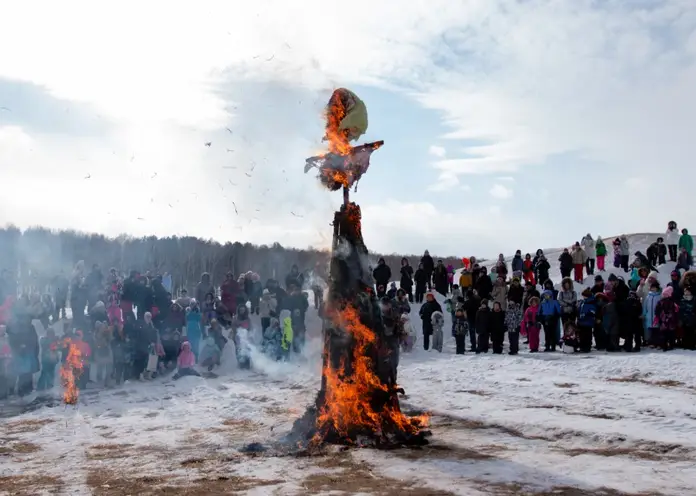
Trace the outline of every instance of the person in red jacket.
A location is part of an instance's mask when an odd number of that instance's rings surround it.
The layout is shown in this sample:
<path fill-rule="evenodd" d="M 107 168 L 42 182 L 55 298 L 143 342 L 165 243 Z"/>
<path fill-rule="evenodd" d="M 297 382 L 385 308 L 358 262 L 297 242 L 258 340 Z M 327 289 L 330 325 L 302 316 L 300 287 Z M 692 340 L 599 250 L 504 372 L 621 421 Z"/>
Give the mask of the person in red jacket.
<path fill-rule="evenodd" d="M 228 309 L 233 309 L 237 308 L 237 297 L 240 291 L 240 287 L 232 272 L 231 271 L 226 274 L 225 280 L 221 286 L 221 303 Z"/>
<path fill-rule="evenodd" d="M 531 256 L 528 252 L 525 256 L 525 259 L 523 263 L 523 270 L 524 278 L 525 282 L 530 282 L 534 285 L 536 285 L 534 270 L 534 265 Z"/>

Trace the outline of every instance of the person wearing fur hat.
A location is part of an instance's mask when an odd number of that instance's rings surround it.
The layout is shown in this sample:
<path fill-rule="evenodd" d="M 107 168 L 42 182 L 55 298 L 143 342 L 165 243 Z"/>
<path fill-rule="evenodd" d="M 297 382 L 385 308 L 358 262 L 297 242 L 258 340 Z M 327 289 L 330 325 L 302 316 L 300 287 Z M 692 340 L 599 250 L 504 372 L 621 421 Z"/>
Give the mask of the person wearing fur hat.
<path fill-rule="evenodd" d="M 433 334 L 432 316 L 434 312 L 438 312 L 442 313 L 442 308 L 435 298 L 433 293 L 430 290 L 426 295 L 426 302 L 420 307 L 419 314 L 422 320 L 422 326 L 424 341 L 423 348 L 427 351 L 430 346 L 430 338 Z"/>
<path fill-rule="evenodd" d="M 645 280 L 641 279 L 638 286 L 637 291 L 639 298 L 643 301 L 650 291 L 653 284 L 657 284 L 658 290 L 662 291 L 661 290 L 658 279 L 658 273 L 654 271 L 650 272 Z"/>
<path fill-rule="evenodd" d="M 549 278 L 550 265 L 543 252 L 539 256 L 534 268 L 536 275 L 536 281 L 542 284 L 544 284 Z"/>
<path fill-rule="evenodd" d="M 655 309 L 655 316 L 656 322 L 659 327 L 660 342 L 663 352 L 674 349 L 676 334 L 679 318 L 679 309 L 677 304 L 673 299 L 673 289 L 667 286 L 662 292 L 662 296 Z"/>
<path fill-rule="evenodd" d="M 579 305 L 577 322 L 578 328 L 578 339 L 580 352 L 587 353 L 591 352 L 593 331 L 598 319 L 598 311 L 596 298 L 592 293 L 589 287 L 582 292 L 583 299 Z"/>
<path fill-rule="evenodd" d="M 507 310 L 506 309 L 507 303 L 507 296 L 508 288 L 503 278 L 499 276 L 494 283 L 493 290 L 491 294 L 492 300 L 495 303 L 499 303 L 503 311 Z"/>

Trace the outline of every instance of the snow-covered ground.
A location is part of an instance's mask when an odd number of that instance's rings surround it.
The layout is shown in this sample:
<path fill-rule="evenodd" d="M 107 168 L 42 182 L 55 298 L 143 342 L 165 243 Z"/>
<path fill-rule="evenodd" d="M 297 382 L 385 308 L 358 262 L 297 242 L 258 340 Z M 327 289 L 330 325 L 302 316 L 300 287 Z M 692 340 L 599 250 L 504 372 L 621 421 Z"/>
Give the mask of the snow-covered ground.
<path fill-rule="evenodd" d="M 143 495 L 293 494 L 466 495 L 687 495 L 696 493 L 696 352 L 643 352 L 636 354 L 577 354 L 455 355 L 453 339 L 448 335 L 443 353 L 418 351 L 402 356 L 398 377 L 408 396 L 401 401 L 406 410 L 432 412 L 431 444 L 423 449 L 403 449 L 386 452 L 368 449 L 330 450 L 320 456 L 306 457 L 243 454 L 238 449 L 252 441 L 267 445 L 280 438 L 313 400 L 320 383 L 319 321 L 314 310 L 309 310 L 308 329 L 313 338 L 306 361 L 283 364 L 256 359 L 254 372 L 237 370 L 229 349 L 219 379 L 187 377 L 175 382 L 166 378 L 144 383 L 132 383 L 113 389 L 83 391 L 79 407 L 58 406 L 15 415 L 21 404 L 0 404 L 0 470 L 0 494 Z M 549 251 L 554 282 L 560 282 L 553 253 Z M 632 250 L 646 248 L 633 236 Z M 660 269 L 666 279 L 671 266 Z M 657 236 L 643 235 L 646 242 Z"/>

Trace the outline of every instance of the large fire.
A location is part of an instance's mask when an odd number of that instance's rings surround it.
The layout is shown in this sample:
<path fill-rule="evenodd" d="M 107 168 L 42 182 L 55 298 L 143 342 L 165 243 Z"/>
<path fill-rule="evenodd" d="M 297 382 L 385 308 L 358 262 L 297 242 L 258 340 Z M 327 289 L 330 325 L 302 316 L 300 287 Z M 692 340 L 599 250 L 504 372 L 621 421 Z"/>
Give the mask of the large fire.
<path fill-rule="evenodd" d="M 69 337 L 64 340 L 64 349 L 68 349 L 68 353 L 63 365 L 60 367 L 60 374 L 64 390 L 63 397 L 65 403 L 72 405 L 77 403 L 79 396 L 79 390 L 77 382 L 83 370 L 82 355 L 80 349 Z"/>
<path fill-rule="evenodd" d="M 376 391 L 386 395 L 395 394 L 396 385 L 390 386 L 382 382 L 375 372 L 375 365 L 372 360 L 371 348 L 379 346 L 375 333 L 362 323 L 357 310 L 349 305 L 345 309 L 334 311 L 330 316 L 335 326 L 345 330 L 354 341 L 351 371 L 347 371 L 344 362 L 338 371 L 329 366 L 325 367 L 323 373 L 326 380 L 326 395 L 325 402 L 317 417 L 317 433 L 312 442 L 323 442 L 323 436 L 328 432 L 336 433 L 349 443 L 356 432 L 369 432 L 379 438 L 384 436 L 383 428 L 387 425 L 394 426 L 402 433 L 415 436 L 429 423 L 429 416 L 409 417 L 402 413 L 398 407 L 389 402 L 384 403 L 380 411 L 375 411 L 371 401 Z"/>
<path fill-rule="evenodd" d="M 350 155 L 352 148 L 349 142 L 349 137 L 348 130 L 342 130 L 340 126 L 347 113 L 346 103 L 341 96 L 341 92 L 334 92 L 326 108 L 326 133 L 325 138 L 328 142 L 329 153 L 345 156 Z"/>

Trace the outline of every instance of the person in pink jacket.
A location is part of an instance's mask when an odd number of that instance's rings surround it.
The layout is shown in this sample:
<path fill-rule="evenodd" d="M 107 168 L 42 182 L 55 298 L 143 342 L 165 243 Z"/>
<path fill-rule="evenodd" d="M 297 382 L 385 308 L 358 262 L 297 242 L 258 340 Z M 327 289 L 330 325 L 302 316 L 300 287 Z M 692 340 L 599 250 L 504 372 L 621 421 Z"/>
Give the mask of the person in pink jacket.
<path fill-rule="evenodd" d="M 181 345 L 181 349 L 177 361 L 177 365 L 178 369 L 176 373 L 173 377 L 174 381 L 184 376 L 201 376 L 195 369 L 196 358 L 193 352 L 189 341 L 184 341 Z"/>
<path fill-rule="evenodd" d="M 539 298 L 533 297 L 529 301 L 530 305 L 524 313 L 524 315 L 521 327 L 522 333 L 527 335 L 529 342 L 530 352 L 534 353 L 538 351 L 540 340 L 540 323 L 538 319 L 539 302 Z"/>
<path fill-rule="evenodd" d="M 449 288 L 450 294 L 453 290 L 454 278 L 455 270 L 453 266 L 454 265 L 448 264 L 446 268 Z"/>

